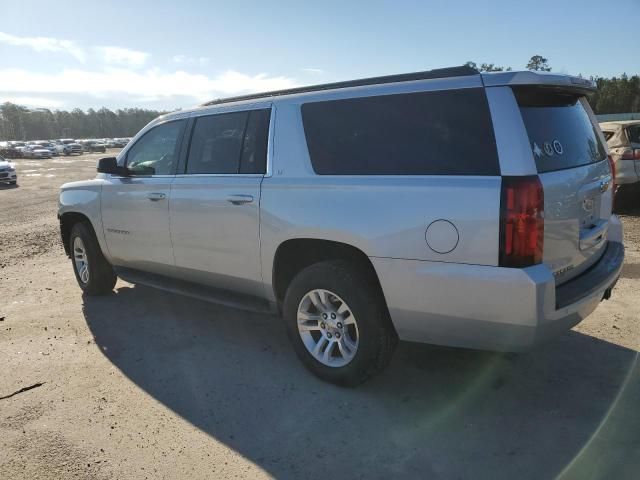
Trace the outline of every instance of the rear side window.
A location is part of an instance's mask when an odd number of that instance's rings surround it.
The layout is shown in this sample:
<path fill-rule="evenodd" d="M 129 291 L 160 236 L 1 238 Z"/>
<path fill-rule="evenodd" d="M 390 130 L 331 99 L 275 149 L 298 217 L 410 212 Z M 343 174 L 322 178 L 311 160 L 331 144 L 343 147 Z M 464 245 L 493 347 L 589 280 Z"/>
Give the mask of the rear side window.
<path fill-rule="evenodd" d="M 499 175 L 499 165 L 491 119 L 484 90 L 480 88 L 401 94 L 308 103 L 302 105 L 302 115 L 306 139 L 313 168 L 316 173 L 326 175 Z"/>
<path fill-rule="evenodd" d="M 573 94 L 554 91 L 542 88 L 515 88 L 514 91 L 528 135 L 538 172 L 541 173 L 578 167 L 606 159 L 606 150 L 589 115 L 590 107 L 584 97 Z"/>
<path fill-rule="evenodd" d="M 640 125 L 634 125 L 629 127 L 628 127 L 626 132 L 628 138 L 631 143 L 640 144 Z"/>
<path fill-rule="evenodd" d="M 603 131 L 604 136 L 606 141 L 608 141 L 614 136 L 614 132 L 608 131 Z"/>
<path fill-rule="evenodd" d="M 201 117 L 197 118 L 194 125 L 187 162 L 187 174 L 227 174 L 238 173 L 241 147 L 248 114 L 247 112 L 234 112 Z"/>
<path fill-rule="evenodd" d="M 200 117 L 196 119 L 192 134 L 187 161 L 186 174 L 226 174 L 249 173 L 265 173 L 270 109 L 225 113 Z"/>

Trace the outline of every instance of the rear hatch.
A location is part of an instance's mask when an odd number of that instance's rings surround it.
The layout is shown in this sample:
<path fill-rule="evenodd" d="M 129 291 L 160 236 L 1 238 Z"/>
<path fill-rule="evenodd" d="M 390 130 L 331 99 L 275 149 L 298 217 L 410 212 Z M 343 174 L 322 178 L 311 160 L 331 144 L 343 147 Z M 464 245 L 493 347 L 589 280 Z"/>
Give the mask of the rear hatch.
<path fill-rule="evenodd" d="M 513 87 L 528 135 L 544 194 L 544 239 L 543 262 L 553 271 L 557 286 L 585 271 L 599 259 L 604 252 L 612 206 L 612 177 L 603 138 L 591 109 L 585 97 L 569 90 L 546 87 Z"/>

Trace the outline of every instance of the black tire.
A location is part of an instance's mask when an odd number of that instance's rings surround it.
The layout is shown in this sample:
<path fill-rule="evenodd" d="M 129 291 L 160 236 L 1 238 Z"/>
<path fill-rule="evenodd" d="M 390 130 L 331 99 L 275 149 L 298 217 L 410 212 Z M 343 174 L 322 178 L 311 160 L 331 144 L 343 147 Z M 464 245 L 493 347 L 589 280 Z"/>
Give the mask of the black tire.
<path fill-rule="evenodd" d="M 104 257 L 92 227 L 86 222 L 79 222 L 73 226 L 69 240 L 69 250 L 76 279 L 83 292 L 89 295 L 103 295 L 112 292 L 117 280 L 117 278 L 111 265 Z M 88 276 L 88 281 L 84 282 L 81 278 L 77 268 L 74 256 L 74 243 L 77 236 L 81 239 L 85 249 L 89 275 Z"/>
<path fill-rule="evenodd" d="M 311 265 L 297 274 L 288 287 L 283 304 L 283 314 L 288 335 L 299 358 L 308 369 L 321 379 L 340 386 L 355 386 L 383 370 L 389 363 L 397 342 L 397 336 L 392 324 L 377 280 L 360 268 L 349 262 L 341 260 L 330 260 Z M 297 324 L 298 308 L 304 296 L 314 289 L 324 289 L 336 294 L 347 303 L 357 321 L 359 336 L 359 343 L 354 357 L 348 364 L 338 367 L 328 366 L 313 357 L 305 345 L 299 333 Z"/>

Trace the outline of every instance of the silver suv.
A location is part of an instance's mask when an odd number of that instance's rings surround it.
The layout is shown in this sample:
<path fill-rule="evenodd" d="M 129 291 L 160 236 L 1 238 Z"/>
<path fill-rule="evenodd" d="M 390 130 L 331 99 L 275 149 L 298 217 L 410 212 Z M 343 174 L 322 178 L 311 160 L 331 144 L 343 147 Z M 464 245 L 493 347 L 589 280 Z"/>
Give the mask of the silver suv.
<path fill-rule="evenodd" d="M 594 88 L 590 82 L 575 77 L 527 72 L 484 74 L 463 66 L 447 69 L 323 85 L 214 101 L 192 110 L 163 115 L 146 126 L 117 157 L 100 159 L 95 180 L 65 184 L 61 189 L 59 214 L 62 238 L 82 290 L 89 295 L 109 293 L 119 278 L 234 306 L 281 314 L 298 357 L 316 376 L 341 385 L 355 385 L 382 369 L 389 361 L 398 339 L 454 346 L 509 351 L 522 350 L 581 321 L 609 296 L 623 264 L 622 225 L 611 212 L 613 179 L 606 144 L 585 97 Z"/>

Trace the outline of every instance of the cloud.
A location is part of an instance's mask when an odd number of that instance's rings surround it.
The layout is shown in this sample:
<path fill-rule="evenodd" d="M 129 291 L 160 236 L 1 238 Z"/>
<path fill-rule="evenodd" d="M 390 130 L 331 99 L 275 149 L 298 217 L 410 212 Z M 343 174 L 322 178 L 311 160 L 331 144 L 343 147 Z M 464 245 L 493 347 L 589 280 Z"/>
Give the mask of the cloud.
<path fill-rule="evenodd" d="M 3 102 L 8 102 L 21 105 L 38 108 L 46 108 L 50 109 L 62 107 L 63 103 L 60 100 L 49 98 L 40 97 L 22 96 L 7 97 L 3 96 L 2 99 Z"/>
<path fill-rule="evenodd" d="M 296 86 L 296 82 L 288 77 L 263 74 L 251 75 L 231 70 L 213 77 L 181 71 L 166 72 L 156 69 L 149 69 L 145 71 L 134 71 L 118 68 L 109 68 L 103 71 L 94 71 L 75 69 L 66 69 L 54 74 L 37 73 L 19 69 L 0 69 L 0 95 L 37 96 L 41 95 L 49 97 L 62 95 L 87 96 L 104 100 L 108 99 L 111 104 L 118 104 L 121 98 L 136 99 L 141 102 L 168 100 L 177 98 L 199 102 L 221 97 L 256 92 L 290 88 Z"/>
<path fill-rule="evenodd" d="M 8 45 L 31 48 L 37 52 L 67 53 L 83 63 L 86 59 L 86 54 L 84 50 L 74 42 L 69 40 L 65 40 L 47 37 L 22 37 L 0 32 L 0 42 Z"/>
<path fill-rule="evenodd" d="M 312 68 L 308 67 L 306 68 L 301 68 L 301 70 L 307 73 L 319 75 L 324 73 L 324 70 L 317 68 Z"/>
<path fill-rule="evenodd" d="M 172 62 L 179 65 L 191 65 L 204 66 L 210 63 L 210 58 L 206 57 L 191 57 L 183 55 L 174 55 L 171 59 Z"/>
<path fill-rule="evenodd" d="M 107 65 L 120 65 L 130 67 L 140 67 L 144 65 L 149 56 L 148 53 L 131 49 L 113 46 L 103 46 L 83 48 L 73 41 L 69 40 L 47 37 L 22 37 L 0 32 L 0 42 L 8 45 L 20 47 L 27 47 L 39 53 L 64 53 L 70 55 L 80 62 L 85 63 L 89 57 L 88 52 L 92 53 L 92 57 Z"/>
<path fill-rule="evenodd" d="M 130 67 L 139 67 L 143 66 L 149 56 L 149 54 L 145 52 L 119 47 L 109 46 L 103 46 L 99 47 L 95 47 L 104 63 L 111 65 L 122 65 Z"/>

